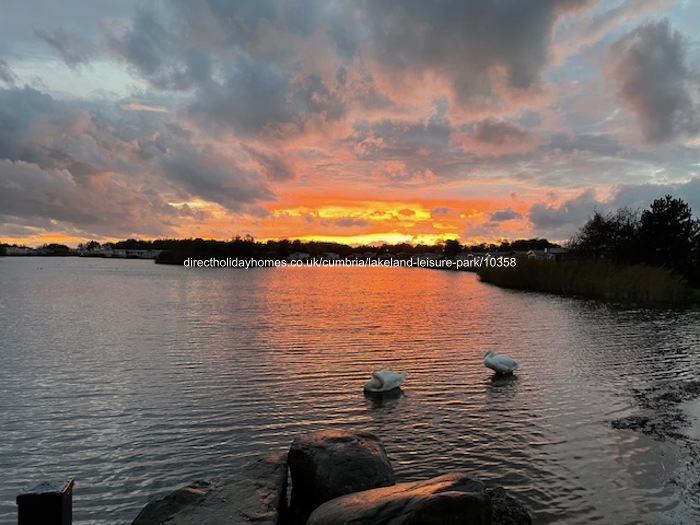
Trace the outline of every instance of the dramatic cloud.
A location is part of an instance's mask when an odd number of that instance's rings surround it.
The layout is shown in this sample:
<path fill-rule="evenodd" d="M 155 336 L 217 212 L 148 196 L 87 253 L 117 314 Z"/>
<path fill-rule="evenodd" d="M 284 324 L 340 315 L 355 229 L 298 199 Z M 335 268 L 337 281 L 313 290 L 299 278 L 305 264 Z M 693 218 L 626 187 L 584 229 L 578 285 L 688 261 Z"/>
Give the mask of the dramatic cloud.
<path fill-rule="evenodd" d="M 669 194 L 682 199 L 691 207 L 695 216 L 700 217 L 700 177 L 696 177 L 685 183 L 677 184 L 658 184 L 624 185 L 615 188 L 615 192 L 610 204 L 616 208 L 623 207 L 628 207 L 632 209 L 647 209 L 654 200 Z"/>
<path fill-rule="evenodd" d="M 492 214 L 491 213 L 490 222 L 501 222 L 513 220 L 518 220 L 523 218 L 523 215 L 521 213 L 517 212 L 510 208 L 506 209 L 497 211 Z"/>
<path fill-rule="evenodd" d="M 279 156 L 250 150 L 250 157 L 241 154 L 242 159 L 254 160 L 249 168 L 233 156 L 227 156 L 208 146 L 194 146 L 192 132 L 164 119 L 168 117 L 160 112 L 135 113 L 131 111 L 113 113 L 111 117 L 60 101 L 31 88 L 0 91 L 0 120 L 4 124 L 0 130 L 0 185 L 3 189 L 0 206 L 3 216 L 30 219 L 45 218 L 87 229 L 91 223 L 96 231 L 106 235 L 109 224 L 113 232 L 129 235 L 141 231 L 150 235 L 174 234 L 178 218 L 202 219 L 206 216 L 188 206 L 172 207 L 168 199 L 181 203 L 201 199 L 235 212 L 246 211 L 256 216 L 266 215 L 257 202 L 274 199 L 274 195 L 264 178 L 283 180 L 290 178 L 290 169 Z"/>
<path fill-rule="evenodd" d="M 67 32 L 62 29 L 58 29 L 51 33 L 40 30 L 35 30 L 35 34 L 50 46 L 57 51 L 67 65 L 72 69 L 76 69 L 90 62 L 90 56 L 93 45 L 87 40 L 81 37 Z"/>
<path fill-rule="evenodd" d="M 480 156 L 487 155 L 502 155 L 528 152 L 537 147 L 541 141 L 535 133 L 524 130 L 516 124 L 490 118 L 475 123 L 472 137 L 468 135 L 462 140 L 463 147 L 467 150 L 472 151 Z"/>
<path fill-rule="evenodd" d="M 97 186 L 83 185 L 72 176 L 68 170 L 43 170 L 36 165 L 20 161 L 0 160 L 0 222 L 21 219 L 38 219 L 40 223 L 47 219 L 55 223 L 63 223 L 68 230 L 72 227 L 99 235 L 110 235 L 118 223 L 118 229 L 125 235 L 135 232 L 146 232 L 150 235 L 164 235 L 171 231 L 169 223 L 176 219 L 177 212 L 160 199 L 149 198 L 136 188 L 118 180 L 108 180 Z"/>
<path fill-rule="evenodd" d="M 161 164 L 164 176 L 184 187 L 192 196 L 196 196 L 211 202 L 215 202 L 232 211 L 241 211 L 246 205 L 262 200 L 272 200 L 274 195 L 267 185 L 263 182 L 255 171 L 247 169 L 235 163 L 232 159 L 221 156 L 209 148 L 198 149 L 181 149 L 161 158 Z"/>
<path fill-rule="evenodd" d="M 564 227 L 576 227 L 585 223 L 588 217 L 592 215 L 597 210 L 602 211 L 608 207 L 596 199 L 594 190 L 587 190 L 576 197 L 559 204 L 553 204 L 537 203 L 531 206 L 529 213 L 529 218 L 536 229 L 541 230 L 553 229 L 558 230 Z"/>
<path fill-rule="evenodd" d="M 368 2 L 195 0 L 95 2 L 81 0 L 20 2 L 9 0 L 0 22 L 0 241 L 33 232 L 35 244 L 57 230 L 81 240 L 93 234 L 108 237 L 168 235 L 230 237 L 232 225 L 259 238 L 325 238 L 357 243 L 396 241 L 430 242 L 458 237 L 464 242 L 535 236 L 566 240 L 597 209 L 643 206 L 666 193 L 676 193 L 700 211 L 700 104 L 698 31 L 692 23 L 700 14 L 695 2 L 567 0 L 472 0 L 379 0 Z"/>
<path fill-rule="evenodd" d="M 235 62 L 223 81 L 211 83 L 202 87 L 199 94 L 189 108 L 189 114 L 205 127 L 217 124 L 219 129 L 229 127 L 245 134 L 255 134 L 267 129 L 279 129 L 280 125 L 293 122 L 294 113 L 287 100 L 287 92 L 290 79 L 288 75 L 275 65 L 258 61 L 247 55 L 241 55 Z"/>
<path fill-rule="evenodd" d="M 283 158 L 283 156 L 279 154 L 261 152 L 251 147 L 246 147 L 245 149 L 253 159 L 259 163 L 260 171 L 265 174 L 267 179 L 275 181 L 284 181 L 293 179 L 295 176 L 294 169 L 291 165 L 288 159 Z"/>
<path fill-rule="evenodd" d="M 538 86 L 542 70 L 547 63 L 552 27 L 558 17 L 567 12 L 582 8 L 591 3 L 586 0 L 546 0 L 534 2 L 476 0 L 467 2 L 447 2 L 438 4 L 421 0 L 409 0 L 399 2 L 385 1 L 369 2 L 364 20 L 370 32 L 370 41 L 377 59 L 405 79 L 407 71 L 412 76 L 426 72 L 444 76 L 452 83 L 458 100 L 464 103 L 481 103 L 495 99 L 498 86 L 497 74 L 500 68 L 505 74 L 507 87 L 528 91 Z M 358 27 L 357 34 L 363 34 Z"/>
<path fill-rule="evenodd" d="M 697 134 L 700 130 L 700 116 L 697 100 L 692 100 L 700 85 L 697 73 L 690 72 L 685 59 L 687 42 L 679 32 L 672 31 L 667 20 L 639 27 L 610 46 L 609 55 L 612 76 L 618 87 L 620 96 L 629 108 L 638 116 L 645 139 L 650 142 L 661 142 L 668 141 L 682 134 Z"/>
<path fill-rule="evenodd" d="M 106 36 L 109 48 L 126 62 L 142 77 L 157 89 L 176 90 L 187 90 L 209 81 L 211 73 L 210 60 L 207 53 L 195 47 L 189 47 L 182 37 L 164 26 L 153 11 L 146 10 L 138 10 L 129 30 L 111 26 Z"/>
<path fill-rule="evenodd" d="M 71 118 L 71 110 L 64 104 L 56 101 L 50 96 L 28 87 L 17 89 L 0 90 L 0 143 L 0 158 L 36 162 L 43 145 L 29 140 L 28 135 L 32 132 L 36 133 L 39 122 L 43 122 L 47 124 L 58 123 L 62 126 Z"/>

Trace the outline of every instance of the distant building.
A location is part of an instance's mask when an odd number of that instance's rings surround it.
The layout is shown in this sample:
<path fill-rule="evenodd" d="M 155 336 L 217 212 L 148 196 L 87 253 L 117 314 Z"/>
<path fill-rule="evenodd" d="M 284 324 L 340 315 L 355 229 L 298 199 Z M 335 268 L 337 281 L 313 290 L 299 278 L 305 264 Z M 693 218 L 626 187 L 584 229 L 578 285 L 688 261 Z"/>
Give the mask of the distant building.
<path fill-rule="evenodd" d="M 526 252 L 525 256 L 530 259 L 543 260 L 560 260 L 564 258 L 568 255 L 569 251 L 567 248 L 557 247 L 552 247 L 539 250 L 535 250 L 531 249 Z"/>
<path fill-rule="evenodd" d="M 568 256 L 570 251 L 568 248 L 558 247 L 553 247 L 549 249 L 547 258 L 551 260 L 559 260 L 564 259 Z"/>
<path fill-rule="evenodd" d="M 37 251 L 35 249 L 23 246 L 6 246 L 5 251 L 6 255 L 18 256 L 37 255 Z"/>

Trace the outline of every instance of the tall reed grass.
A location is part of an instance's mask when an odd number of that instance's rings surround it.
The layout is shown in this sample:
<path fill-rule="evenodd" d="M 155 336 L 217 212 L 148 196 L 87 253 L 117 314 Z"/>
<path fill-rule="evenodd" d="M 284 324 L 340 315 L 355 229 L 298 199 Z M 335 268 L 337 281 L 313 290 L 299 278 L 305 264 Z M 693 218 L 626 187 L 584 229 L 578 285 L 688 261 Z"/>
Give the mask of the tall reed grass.
<path fill-rule="evenodd" d="M 525 259 L 517 261 L 517 266 L 508 268 L 483 267 L 477 272 L 482 281 L 504 287 L 577 296 L 604 300 L 648 304 L 670 303 L 681 304 L 687 301 L 689 291 L 683 278 L 667 269 L 639 265 L 629 266 L 617 266 L 609 262 L 584 260 L 566 261 L 543 261 Z"/>

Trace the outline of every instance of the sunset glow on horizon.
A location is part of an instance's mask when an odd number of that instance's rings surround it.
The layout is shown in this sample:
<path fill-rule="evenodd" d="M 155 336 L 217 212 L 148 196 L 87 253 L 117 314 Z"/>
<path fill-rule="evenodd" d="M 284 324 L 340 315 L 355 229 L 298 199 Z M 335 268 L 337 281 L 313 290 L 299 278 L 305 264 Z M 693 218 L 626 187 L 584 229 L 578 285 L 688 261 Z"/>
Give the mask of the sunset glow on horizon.
<path fill-rule="evenodd" d="M 434 2 L 417 0 L 332 3 L 310 0 L 252 2 L 193 0 L 96 3 L 90 0 L 6 2 L 0 24 L 0 242 L 33 246 L 54 242 L 72 245 L 91 240 L 186 238 L 228 239 L 247 234 L 258 240 L 297 239 L 359 244 L 432 243 L 452 239 L 468 244 L 537 237 L 563 243 L 593 214 L 623 207 L 641 209 L 667 193 L 683 199 L 700 215 L 700 29 L 700 3 L 650 0 L 549 0 L 542 2 Z"/>

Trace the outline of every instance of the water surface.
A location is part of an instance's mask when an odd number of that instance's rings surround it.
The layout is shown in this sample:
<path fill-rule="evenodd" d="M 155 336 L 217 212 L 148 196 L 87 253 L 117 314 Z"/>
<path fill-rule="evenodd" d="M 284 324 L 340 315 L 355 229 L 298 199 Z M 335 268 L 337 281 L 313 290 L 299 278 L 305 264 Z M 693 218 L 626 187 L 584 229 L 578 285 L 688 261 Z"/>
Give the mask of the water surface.
<path fill-rule="evenodd" d="M 700 312 L 622 309 L 595 302 L 504 290 L 480 283 L 474 274 L 407 268 L 188 269 L 139 261 L 63 258 L 0 258 L 0 466 L 0 523 L 16 523 L 15 495 L 38 481 L 75 477 L 74 524 L 130 523 L 146 502 L 195 479 L 226 475 L 258 453 L 285 449 L 297 433 L 324 428 L 362 428 L 381 436 L 400 480 L 416 480 L 453 470 L 465 470 L 491 485 L 503 485 L 527 504 L 541 524 L 647 523 L 683 525 L 697 522 L 699 506 L 674 482 L 685 462 L 672 443 L 658 443 L 638 433 L 612 429 L 607 421 L 639 412 L 633 390 L 693 378 L 700 369 Z M 408 371 L 403 397 L 380 403 L 362 396 L 362 386 L 377 367 Z M 524 366 L 513 379 L 495 379 L 481 362 L 488 347 L 513 354 Z M 696 423 L 687 432 L 698 433 Z"/>

